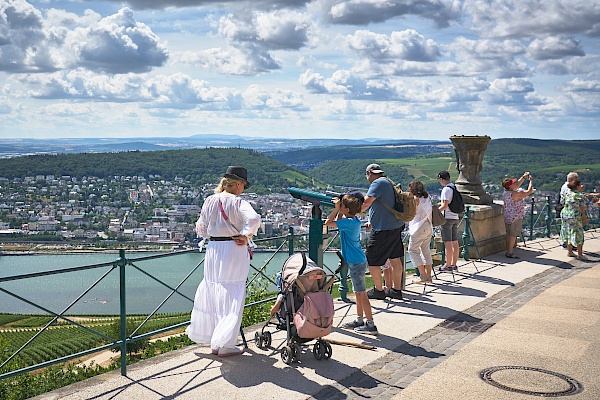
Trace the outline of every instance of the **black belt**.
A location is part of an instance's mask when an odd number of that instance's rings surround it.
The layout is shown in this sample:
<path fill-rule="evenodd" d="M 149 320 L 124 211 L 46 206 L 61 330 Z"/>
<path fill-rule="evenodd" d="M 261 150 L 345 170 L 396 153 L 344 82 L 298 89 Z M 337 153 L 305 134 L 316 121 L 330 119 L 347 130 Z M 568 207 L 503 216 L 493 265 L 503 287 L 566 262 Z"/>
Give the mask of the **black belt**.
<path fill-rule="evenodd" d="M 210 237 L 210 240 L 213 241 L 229 241 L 234 240 L 233 237 Z"/>

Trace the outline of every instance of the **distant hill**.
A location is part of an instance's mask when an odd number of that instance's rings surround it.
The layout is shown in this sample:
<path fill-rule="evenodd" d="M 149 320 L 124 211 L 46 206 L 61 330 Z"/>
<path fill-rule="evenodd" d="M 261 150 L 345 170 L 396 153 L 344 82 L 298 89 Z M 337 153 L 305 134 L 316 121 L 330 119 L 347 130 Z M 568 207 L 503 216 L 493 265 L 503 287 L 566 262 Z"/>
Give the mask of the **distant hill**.
<path fill-rule="evenodd" d="M 59 177 L 66 175 L 78 177 L 91 176 L 106 178 L 113 176 L 137 176 L 160 175 L 162 179 L 173 179 L 178 176 L 198 185 L 212 182 L 217 183 L 229 165 L 241 165 L 248 169 L 252 185 L 251 190 L 258 193 L 264 193 L 274 189 L 286 188 L 290 186 L 305 187 L 312 184 L 312 180 L 302 173 L 280 162 L 253 150 L 233 148 L 210 148 L 204 149 L 149 151 L 144 152 L 138 151 L 91 154 L 87 153 L 48 155 L 37 155 L 0 159 L 0 177 L 9 178 L 44 175 L 52 175 Z"/>
<path fill-rule="evenodd" d="M 178 176 L 196 184 L 216 182 L 229 165 L 241 165 L 247 167 L 253 184 L 252 191 L 263 193 L 291 186 L 304 187 L 313 185 L 313 178 L 318 185 L 327 184 L 363 188 L 368 186 L 363 170 L 369 163 L 376 162 L 382 166 L 389 177 L 407 187 L 408 182 L 415 178 L 422 180 L 430 190 L 440 189 L 435 175 L 439 169 L 449 169 L 455 179 L 455 160 L 453 148 L 449 143 L 437 142 L 418 142 L 380 145 L 374 144 L 342 145 L 337 141 L 335 145 L 282 151 L 274 145 L 266 155 L 255 150 L 236 148 L 210 148 L 175 150 L 61 154 L 53 155 L 35 155 L 0 159 L 0 177 L 8 178 L 43 175 L 97 176 L 101 177 L 142 175 L 159 175 L 165 179 L 173 179 Z M 519 176 L 525 171 L 530 171 L 534 177 L 536 189 L 557 191 L 563 183 L 568 172 L 576 170 L 590 191 L 600 182 L 600 140 L 572 141 L 521 139 L 496 139 L 489 142 L 480 179 L 487 183 L 500 183 L 505 176 Z M 103 143 L 102 145 L 118 149 L 120 145 Z M 145 147 L 146 141 L 137 144 Z M 146 149 L 152 149 L 154 145 L 148 145 Z"/>
<path fill-rule="evenodd" d="M 483 161 L 484 167 L 481 173 L 481 178 L 484 182 L 500 184 L 504 177 L 517 177 L 529 170 L 534 178 L 535 187 L 539 189 L 557 191 L 564 182 L 568 172 L 577 171 L 589 190 L 594 189 L 600 180 L 600 140 L 573 141 L 559 140 L 513 139 L 499 139 L 490 141 Z"/>
<path fill-rule="evenodd" d="M 378 146 L 334 146 L 312 149 L 305 151 L 290 151 L 274 157 L 303 169 L 298 164 L 303 158 L 307 164 L 322 162 L 306 171 L 312 176 L 329 184 L 365 187 L 367 183 L 364 177 L 364 168 L 371 162 L 378 162 L 389 176 L 406 187 L 411 179 L 421 179 L 428 190 L 439 191 L 439 184 L 436 177 L 439 170 L 448 169 L 455 180 L 457 176 L 454 150 L 451 145 L 421 145 L 412 147 Z M 518 139 L 496 139 L 489 142 L 484 158 L 484 166 L 480 176 L 483 182 L 500 184 L 503 178 L 509 176 L 519 176 L 526 171 L 530 171 L 535 179 L 535 187 L 542 190 L 558 191 L 569 171 L 577 171 L 589 190 L 593 190 L 600 182 L 600 141 L 577 141 Z"/>
<path fill-rule="evenodd" d="M 264 154 L 268 155 L 291 166 L 304 170 L 309 170 L 314 168 L 325 162 L 333 160 L 380 159 L 406 158 L 422 154 L 437 153 L 447 151 L 452 151 L 452 146 L 449 142 L 429 141 L 406 141 L 401 143 L 395 142 L 383 143 L 332 145 L 282 151 L 264 151 Z"/>

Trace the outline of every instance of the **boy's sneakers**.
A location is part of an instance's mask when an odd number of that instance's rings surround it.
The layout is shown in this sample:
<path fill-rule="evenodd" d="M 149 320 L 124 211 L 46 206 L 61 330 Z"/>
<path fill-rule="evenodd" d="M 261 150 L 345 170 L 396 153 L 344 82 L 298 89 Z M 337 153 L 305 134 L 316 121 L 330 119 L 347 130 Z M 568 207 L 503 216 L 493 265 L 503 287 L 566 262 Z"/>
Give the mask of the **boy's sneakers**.
<path fill-rule="evenodd" d="M 345 323 L 340 326 L 340 328 L 347 329 L 354 329 L 358 327 L 363 326 L 364 324 L 363 320 L 355 319 L 355 320 Z"/>
<path fill-rule="evenodd" d="M 387 292 L 387 296 L 393 299 L 402 300 L 402 292 L 401 290 L 397 290 L 393 288 L 390 288 L 388 294 Z"/>
<path fill-rule="evenodd" d="M 438 268 L 438 272 L 450 272 L 452 271 L 452 267 L 451 266 L 443 265 Z"/>
<path fill-rule="evenodd" d="M 367 297 L 370 299 L 374 299 L 383 300 L 386 298 L 386 294 L 384 290 L 377 290 L 374 286 L 373 288 L 367 291 Z M 392 290 L 391 288 L 390 291 Z"/>
<path fill-rule="evenodd" d="M 378 335 L 378 331 L 376 326 L 373 321 L 366 321 L 364 325 L 354 328 L 355 332 L 367 334 L 372 335 Z"/>

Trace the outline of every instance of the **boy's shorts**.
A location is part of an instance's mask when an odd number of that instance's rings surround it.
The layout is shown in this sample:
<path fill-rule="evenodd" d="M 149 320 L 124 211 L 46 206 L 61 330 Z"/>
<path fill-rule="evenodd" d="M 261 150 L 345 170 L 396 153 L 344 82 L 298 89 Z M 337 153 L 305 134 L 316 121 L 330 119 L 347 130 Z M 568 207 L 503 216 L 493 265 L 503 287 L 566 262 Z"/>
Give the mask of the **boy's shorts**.
<path fill-rule="evenodd" d="M 354 292 L 366 292 L 366 286 L 365 277 L 367 266 L 367 262 L 360 263 L 347 263 L 350 277 L 352 282 Z"/>

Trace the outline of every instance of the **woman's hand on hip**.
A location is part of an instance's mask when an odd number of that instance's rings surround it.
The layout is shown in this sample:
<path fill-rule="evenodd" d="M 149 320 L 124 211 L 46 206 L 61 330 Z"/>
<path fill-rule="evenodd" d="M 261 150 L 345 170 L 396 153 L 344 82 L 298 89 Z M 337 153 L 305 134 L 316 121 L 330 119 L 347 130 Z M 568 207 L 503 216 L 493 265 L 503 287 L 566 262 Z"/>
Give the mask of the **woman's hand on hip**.
<path fill-rule="evenodd" d="M 244 235 L 237 235 L 232 237 L 236 244 L 240 246 L 243 246 L 248 244 L 248 237 Z"/>

